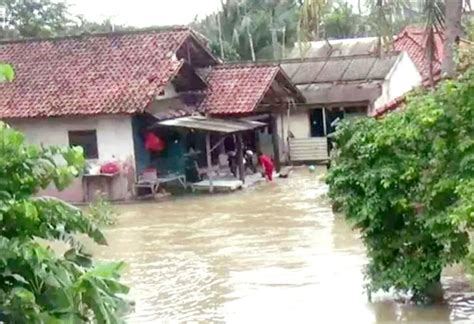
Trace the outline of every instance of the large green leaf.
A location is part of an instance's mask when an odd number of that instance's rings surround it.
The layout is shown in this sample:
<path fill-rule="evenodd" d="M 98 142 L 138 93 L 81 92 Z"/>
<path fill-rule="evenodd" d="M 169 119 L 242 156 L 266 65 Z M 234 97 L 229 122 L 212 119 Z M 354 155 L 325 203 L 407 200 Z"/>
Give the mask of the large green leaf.
<path fill-rule="evenodd" d="M 12 66 L 8 64 L 0 63 L 0 82 L 8 81 L 10 82 L 14 80 L 15 76 L 15 72 Z"/>

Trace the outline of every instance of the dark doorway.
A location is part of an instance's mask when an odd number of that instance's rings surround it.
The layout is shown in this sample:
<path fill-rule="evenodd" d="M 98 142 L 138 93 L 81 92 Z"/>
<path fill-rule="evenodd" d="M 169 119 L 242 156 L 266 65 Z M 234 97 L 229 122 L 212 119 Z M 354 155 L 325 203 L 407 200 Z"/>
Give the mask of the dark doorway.
<path fill-rule="evenodd" d="M 323 109 L 315 109 L 310 111 L 310 118 L 311 126 L 310 124 L 311 130 L 311 137 L 323 137 L 325 136 L 324 125 L 324 118 Z"/>
<path fill-rule="evenodd" d="M 326 112 L 326 120 L 327 130 L 327 134 L 329 134 L 333 133 L 336 129 L 337 125 L 336 120 L 342 120 L 344 117 L 344 111 L 340 111 L 328 110 Z"/>

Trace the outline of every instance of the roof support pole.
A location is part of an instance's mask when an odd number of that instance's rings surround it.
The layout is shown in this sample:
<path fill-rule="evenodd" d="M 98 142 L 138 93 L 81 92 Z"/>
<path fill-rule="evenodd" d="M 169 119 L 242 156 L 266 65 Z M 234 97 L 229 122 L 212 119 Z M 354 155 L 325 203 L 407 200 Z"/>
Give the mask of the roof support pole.
<path fill-rule="evenodd" d="M 323 126 L 324 136 L 327 136 L 328 135 L 327 128 L 326 110 L 326 109 L 323 105 L 322 110 L 323 122 Z"/>
<path fill-rule="evenodd" d="M 214 189 L 213 184 L 213 172 L 212 167 L 211 148 L 211 133 L 207 131 L 206 136 L 206 146 L 207 166 L 208 170 L 207 173 L 208 177 L 210 186 L 209 187 L 209 192 L 213 194 Z"/>
<path fill-rule="evenodd" d="M 276 171 L 279 172 L 281 168 L 280 153 L 279 143 L 278 128 L 276 117 L 273 113 L 270 117 L 270 123 L 272 131 L 272 141 L 274 156 L 274 160 Z"/>
<path fill-rule="evenodd" d="M 245 182 L 245 172 L 244 159 L 243 154 L 244 154 L 243 150 L 243 146 L 242 133 L 238 133 L 236 136 L 237 142 L 236 140 L 237 152 L 237 159 L 239 174 L 239 178 L 244 184 Z"/>

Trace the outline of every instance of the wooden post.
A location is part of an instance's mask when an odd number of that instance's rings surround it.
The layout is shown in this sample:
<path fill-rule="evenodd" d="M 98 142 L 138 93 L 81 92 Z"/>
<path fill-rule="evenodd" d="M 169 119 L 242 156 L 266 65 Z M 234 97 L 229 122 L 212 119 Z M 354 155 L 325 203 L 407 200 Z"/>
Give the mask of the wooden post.
<path fill-rule="evenodd" d="M 245 171 L 244 160 L 243 153 L 244 155 L 243 149 L 243 145 L 242 134 L 238 132 L 237 137 L 237 144 L 236 142 L 237 150 L 237 161 L 238 165 L 239 179 L 243 182 L 245 182 Z"/>
<path fill-rule="evenodd" d="M 276 171 L 279 172 L 281 168 L 280 155 L 278 132 L 277 124 L 275 116 L 273 114 L 270 116 L 270 120 L 272 132 L 272 140 L 274 156 L 274 160 Z"/>
<path fill-rule="evenodd" d="M 208 172 L 207 172 L 209 180 L 210 187 L 209 188 L 209 192 L 212 193 L 213 193 L 214 190 L 213 185 L 212 163 L 211 152 L 211 135 L 208 131 L 208 133 L 206 133 L 206 148 L 207 164 Z"/>

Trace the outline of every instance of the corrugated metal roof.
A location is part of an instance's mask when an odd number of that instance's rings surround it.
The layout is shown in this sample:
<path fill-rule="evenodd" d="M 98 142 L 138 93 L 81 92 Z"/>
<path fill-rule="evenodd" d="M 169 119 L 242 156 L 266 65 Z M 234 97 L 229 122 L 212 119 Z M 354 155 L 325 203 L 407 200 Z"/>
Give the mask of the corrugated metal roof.
<path fill-rule="evenodd" d="M 396 62 L 399 55 L 400 54 L 396 55 L 392 55 L 390 56 L 388 55 L 377 59 L 367 75 L 367 79 L 385 79 L 385 78 L 392 68 Z"/>
<path fill-rule="evenodd" d="M 395 64 L 398 58 L 401 54 L 397 52 L 387 53 L 383 58 L 365 55 L 361 56 L 333 57 L 322 59 L 306 59 L 305 61 L 295 60 L 287 60 L 281 64 L 282 68 L 289 76 L 296 85 L 317 83 L 358 81 L 377 80 L 383 80 L 387 75 Z"/>
<path fill-rule="evenodd" d="M 158 122 L 157 125 L 163 126 L 194 129 L 228 134 L 246 131 L 266 126 L 266 124 L 261 122 L 236 119 L 226 119 L 212 118 L 201 116 L 191 116 L 162 121 Z"/>
<path fill-rule="evenodd" d="M 318 41 L 301 44 L 301 46 L 297 43 L 291 52 L 288 58 L 313 58 L 317 57 L 320 58 L 346 56 L 361 55 L 366 55 L 375 53 L 378 45 L 378 37 L 368 37 L 366 38 L 360 38 L 322 41 Z"/>
<path fill-rule="evenodd" d="M 381 86 L 380 82 L 368 82 L 364 83 L 357 83 L 341 84 L 323 83 L 304 85 L 299 85 L 298 87 L 305 97 L 308 104 L 317 104 L 326 105 L 342 103 L 355 103 L 370 102 L 378 98 L 381 94 Z"/>
<path fill-rule="evenodd" d="M 349 66 L 351 62 L 350 60 L 339 60 L 331 61 L 329 60 L 317 74 L 315 82 L 335 82 L 343 79 L 344 74 Z M 314 82 L 309 82 L 312 83 Z"/>

